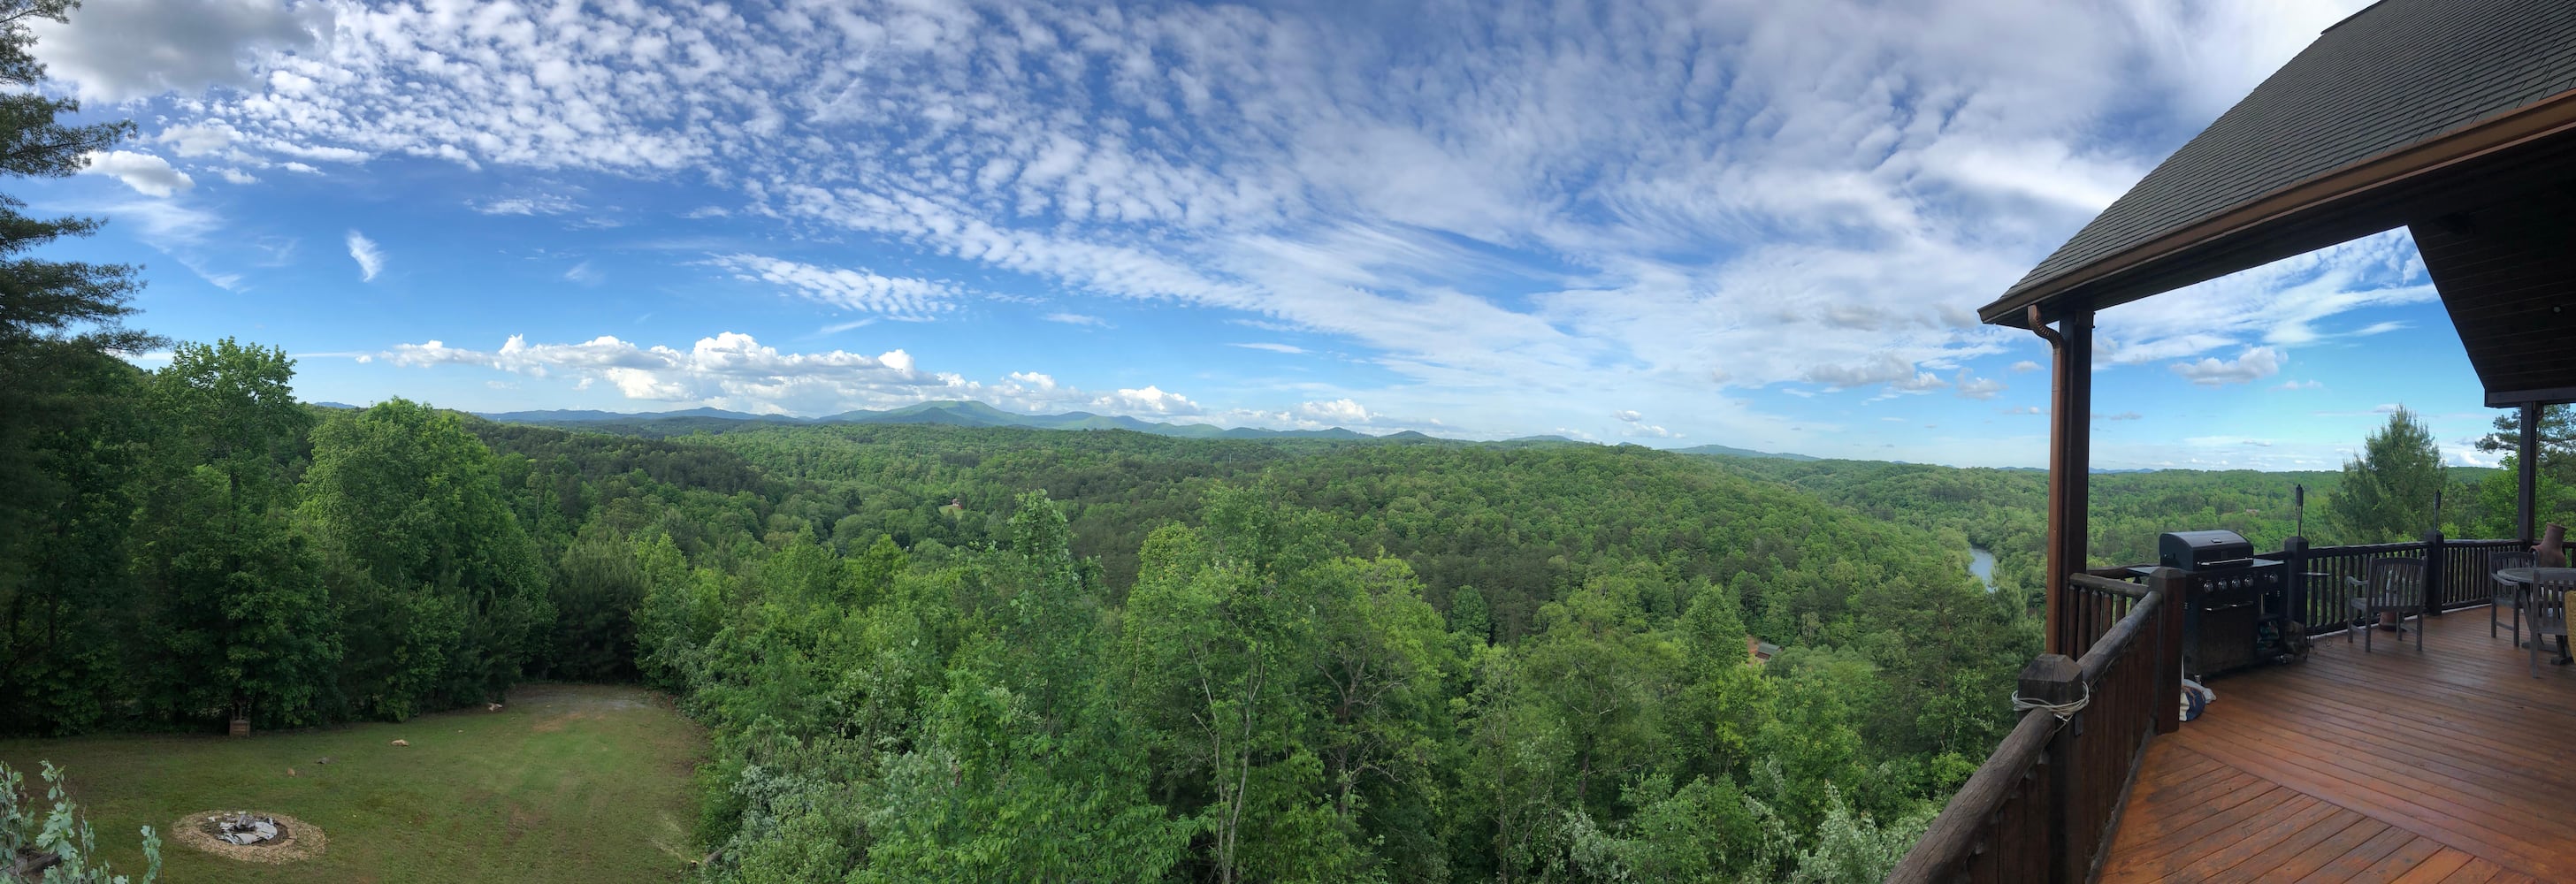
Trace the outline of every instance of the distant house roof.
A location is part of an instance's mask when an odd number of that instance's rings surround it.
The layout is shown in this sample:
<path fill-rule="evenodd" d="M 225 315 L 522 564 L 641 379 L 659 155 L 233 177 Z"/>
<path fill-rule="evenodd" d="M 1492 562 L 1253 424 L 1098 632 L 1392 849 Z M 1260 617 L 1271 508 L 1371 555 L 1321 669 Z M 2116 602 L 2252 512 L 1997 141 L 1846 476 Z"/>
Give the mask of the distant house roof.
<path fill-rule="evenodd" d="M 1746 640 L 1748 655 L 1752 662 L 1765 662 L 1779 653 L 1780 647 L 1775 644 L 1759 640 L 1757 636 L 1747 635 Z"/>
<path fill-rule="evenodd" d="M 2164 162 L 1980 313 L 1986 322 L 2024 326 L 2024 308 L 2036 304 L 2053 320 L 2056 306 L 2081 303 L 2099 309 L 2437 215 L 2437 203 L 2458 189 L 2466 166 L 2525 160 L 2541 141 L 2562 155 L 2576 127 L 2576 3 L 2569 0 L 2382 0 L 2334 26 Z"/>

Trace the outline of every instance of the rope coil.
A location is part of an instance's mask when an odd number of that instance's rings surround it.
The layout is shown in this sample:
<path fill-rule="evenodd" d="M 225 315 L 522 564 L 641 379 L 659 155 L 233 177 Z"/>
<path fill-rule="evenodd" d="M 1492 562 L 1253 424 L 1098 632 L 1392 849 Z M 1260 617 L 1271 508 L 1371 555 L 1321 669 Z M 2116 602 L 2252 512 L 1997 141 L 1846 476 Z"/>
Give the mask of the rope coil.
<path fill-rule="evenodd" d="M 2090 696 L 2089 682 L 2078 682 L 2084 689 L 2084 694 L 2075 700 L 2063 703 L 2052 704 L 2024 698 L 2016 690 L 2011 697 L 2014 711 L 2019 712 L 2036 709 L 2047 711 L 2061 723 L 2069 721 L 2073 715 L 2080 712 L 2089 704 Z"/>

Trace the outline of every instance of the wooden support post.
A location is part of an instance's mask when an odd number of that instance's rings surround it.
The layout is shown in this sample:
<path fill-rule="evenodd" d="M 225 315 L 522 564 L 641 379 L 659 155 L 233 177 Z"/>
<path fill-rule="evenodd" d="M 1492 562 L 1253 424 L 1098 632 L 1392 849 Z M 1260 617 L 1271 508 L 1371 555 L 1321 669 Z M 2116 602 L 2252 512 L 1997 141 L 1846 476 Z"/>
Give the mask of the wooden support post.
<path fill-rule="evenodd" d="M 2160 567 L 2150 572 L 2147 582 L 2148 589 L 2158 601 L 2154 643 L 2146 647 L 2156 672 L 2154 695 L 2149 700 L 2154 711 L 2154 730 L 2158 735 L 2179 731 L 2184 659 L 2184 622 L 2186 606 L 2194 579 L 2189 573 L 2173 567 Z"/>
<path fill-rule="evenodd" d="M 2081 734 L 2082 712 L 2056 730 L 2042 756 L 2041 767 L 2048 779 L 2045 809 L 2034 817 L 2046 826 L 2046 880 L 2050 882 L 2083 882 L 2090 867 L 2091 838 L 2077 839 L 2070 827 L 2079 786 L 2075 743 Z M 2080 664 L 2065 655 L 2050 653 L 2035 658 L 2020 674 L 2018 693 L 2023 700 L 2053 704 L 2070 703 L 2085 696 Z"/>
<path fill-rule="evenodd" d="M 2048 524 L 2046 649 L 2058 654 L 2078 646 L 2076 618 L 2068 603 L 2068 576 L 2088 567 L 2089 531 L 2088 514 L 2089 444 L 2094 313 L 2089 306 L 2068 307 L 2053 332 L 2040 322 L 2039 310 L 2034 304 L 2027 314 L 2032 329 L 2052 344 L 2053 366 Z"/>
<path fill-rule="evenodd" d="M 2426 617 L 2437 616 L 2442 613 L 2447 552 L 2443 533 L 2437 529 L 2425 532 L 2422 538 L 2425 545 L 2422 587 L 2423 598 L 2422 602 Z"/>
<path fill-rule="evenodd" d="M 2538 456 L 2538 429 L 2543 409 L 2539 403 L 2526 403 L 2521 406 L 2520 431 L 2517 448 L 2518 465 L 2517 474 L 2517 522 L 2522 543 L 2527 546 L 2536 542 L 2536 471 Z"/>

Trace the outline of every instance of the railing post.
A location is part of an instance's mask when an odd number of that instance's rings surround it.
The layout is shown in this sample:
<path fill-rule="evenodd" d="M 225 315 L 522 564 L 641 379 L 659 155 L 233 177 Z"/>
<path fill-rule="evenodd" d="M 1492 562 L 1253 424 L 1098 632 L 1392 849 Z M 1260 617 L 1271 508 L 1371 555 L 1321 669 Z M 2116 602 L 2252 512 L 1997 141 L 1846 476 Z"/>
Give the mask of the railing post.
<path fill-rule="evenodd" d="M 2444 575 L 2446 554 L 2444 537 L 2439 528 L 2425 532 L 2422 537 L 2424 545 L 2423 604 L 2426 617 L 2437 616 L 2442 613 Z"/>
<path fill-rule="evenodd" d="M 2179 731 L 2185 643 L 2184 627 L 2187 601 L 2194 577 L 2178 568 L 2160 567 L 2150 573 L 2147 583 L 2149 590 L 2158 601 L 2156 641 L 2152 647 L 2156 689 L 2149 701 L 2154 711 L 2155 731 L 2158 735 Z"/>
<path fill-rule="evenodd" d="M 2078 857 L 2077 840 L 2069 829 L 2078 789 L 2075 744 L 2081 734 L 2085 715 L 2080 711 L 2056 729 L 2042 757 L 2042 767 L 2048 777 L 2046 807 L 2033 816 L 2046 827 L 2045 854 L 2048 881 L 2064 884 L 2084 881 L 2089 865 L 2091 843 L 2085 844 L 2086 854 Z M 2081 666 L 2073 659 L 2061 654 L 2042 654 L 2027 665 L 2020 675 L 2018 695 L 2026 701 L 2053 704 L 2072 703 L 2085 695 Z"/>
<path fill-rule="evenodd" d="M 2309 542 L 2305 537 L 2293 536 L 2285 540 L 2283 557 L 2286 583 L 2284 598 L 2290 620 L 2300 625 L 2303 631 L 2312 631 L 2315 624 L 2310 622 L 2308 560 Z"/>

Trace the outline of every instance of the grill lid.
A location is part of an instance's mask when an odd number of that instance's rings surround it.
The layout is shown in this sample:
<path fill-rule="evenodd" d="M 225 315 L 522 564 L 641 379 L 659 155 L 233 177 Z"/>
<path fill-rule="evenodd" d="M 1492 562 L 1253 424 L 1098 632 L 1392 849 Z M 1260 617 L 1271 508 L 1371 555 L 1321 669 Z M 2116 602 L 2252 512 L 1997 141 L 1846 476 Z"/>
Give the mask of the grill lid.
<path fill-rule="evenodd" d="M 2197 570 L 2220 564 L 2235 564 L 2251 558 L 2253 552 L 2252 545 L 2241 535 L 2227 530 L 2207 530 L 2164 533 L 2159 539 L 2159 560 L 2161 565 L 2189 570 Z"/>

